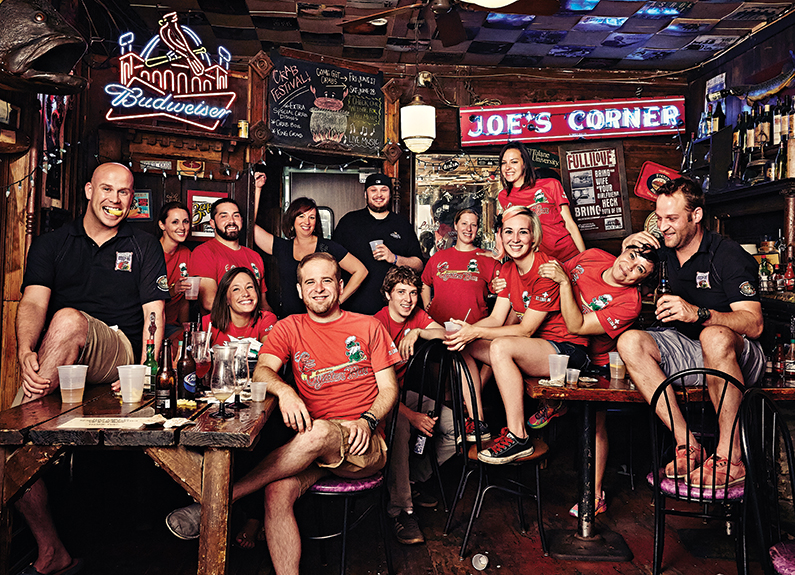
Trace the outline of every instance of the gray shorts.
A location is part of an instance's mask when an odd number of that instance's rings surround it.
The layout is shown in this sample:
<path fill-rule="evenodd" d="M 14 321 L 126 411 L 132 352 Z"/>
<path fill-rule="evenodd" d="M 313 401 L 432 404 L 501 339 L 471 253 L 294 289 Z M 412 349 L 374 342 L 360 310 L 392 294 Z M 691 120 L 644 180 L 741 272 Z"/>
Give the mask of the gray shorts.
<path fill-rule="evenodd" d="M 674 328 L 654 328 L 647 331 L 655 342 L 660 352 L 661 357 L 660 368 L 668 376 L 690 368 L 704 367 L 702 349 L 700 341 L 691 339 L 683 335 Z M 765 356 L 759 341 L 749 340 L 743 336 L 744 346 L 739 362 L 743 377 L 743 383 L 747 386 L 752 386 L 761 380 L 765 366 Z M 685 380 L 685 385 L 697 385 L 699 380 L 696 376 Z"/>

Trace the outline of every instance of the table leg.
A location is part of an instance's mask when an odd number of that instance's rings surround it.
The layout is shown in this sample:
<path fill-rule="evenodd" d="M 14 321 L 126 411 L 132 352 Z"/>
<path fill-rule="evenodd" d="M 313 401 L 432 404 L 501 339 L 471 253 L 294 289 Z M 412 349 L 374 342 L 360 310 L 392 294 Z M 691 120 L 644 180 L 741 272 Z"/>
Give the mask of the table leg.
<path fill-rule="evenodd" d="M 8 575 L 10 566 L 10 546 L 12 525 L 11 520 L 12 511 L 11 506 L 6 502 L 11 498 L 5 496 L 4 490 L 5 478 L 5 466 L 6 460 L 10 454 L 11 449 L 6 447 L 0 447 L 0 575 Z"/>
<path fill-rule="evenodd" d="M 202 490 L 202 508 L 199 552 L 198 575 L 225 575 L 228 561 L 229 528 L 231 493 L 231 475 L 232 453 L 230 449 L 206 448 L 204 455 Z"/>
<path fill-rule="evenodd" d="M 596 530 L 594 519 L 594 494 L 595 472 L 594 456 L 595 442 L 595 423 L 593 402 L 585 401 L 583 406 L 582 451 L 581 470 L 580 474 L 582 498 L 579 504 L 579 514 L 577 531 L 557 529 L 548 532 L 550 555 L 558 559 L 582 561 L 629 561 L 634 557 L 621 535 L 606 529 Z"/>

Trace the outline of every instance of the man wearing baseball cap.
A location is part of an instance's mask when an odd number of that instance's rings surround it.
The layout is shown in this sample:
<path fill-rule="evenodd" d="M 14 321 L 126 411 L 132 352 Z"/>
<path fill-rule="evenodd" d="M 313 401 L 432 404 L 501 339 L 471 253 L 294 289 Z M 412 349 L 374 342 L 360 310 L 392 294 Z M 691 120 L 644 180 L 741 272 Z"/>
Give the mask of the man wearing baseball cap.
<path fill-rule="evenodd" d="M 408 266 L 421 273 L 423 266 L 422 253 L 418 240 L 410 223 L 403 217 L 392 212 L 390 208 L 392 185 L 391 178 L 379 173 L 368 176 L 365 182 L 365 192 L 366 208 L 347 213 L 337 225 L 332 238 L 365 264 L 368 270 L 368 275 L 355 294 L 348 299 L 344 306 L 348 310 L 364 314 L 373 315 L 383 307 L 380 289 L 387 272 L 394 265 Z"/>

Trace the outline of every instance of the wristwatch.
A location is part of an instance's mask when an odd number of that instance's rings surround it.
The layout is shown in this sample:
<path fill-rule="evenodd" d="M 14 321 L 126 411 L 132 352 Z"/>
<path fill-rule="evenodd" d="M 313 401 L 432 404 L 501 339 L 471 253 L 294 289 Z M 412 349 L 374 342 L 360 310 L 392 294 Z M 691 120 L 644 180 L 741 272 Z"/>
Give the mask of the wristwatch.
<path fill-rule="evenodd" d="M 702 324 L 709 320 L 711 316 L 711 312 L 708 308 L 700 307 L 697 312 L 698 318 L 699 323 Z"/>

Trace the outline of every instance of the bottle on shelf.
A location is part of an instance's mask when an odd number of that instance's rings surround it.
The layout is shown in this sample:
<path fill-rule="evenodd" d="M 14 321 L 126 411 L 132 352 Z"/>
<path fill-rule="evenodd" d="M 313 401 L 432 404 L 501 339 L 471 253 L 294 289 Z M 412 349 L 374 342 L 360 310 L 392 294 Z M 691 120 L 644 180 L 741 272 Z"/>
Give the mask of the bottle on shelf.
<path fill-rule="evenodd" d="M 790 345 L 784 360 L 784 387 L 795 387 L 795 338 L 790 339 Z"/>
<path fill-rule="evenodd" d="M 156 378 L 155 407 L 156 413 L 160 414 L 169 419 L 175 417 L 176 413 L 177 392 L 177 388 L 176 384 L 177 376 L 173 366 L 171 344 L 170 339 L 164 339 L 161 355 L 161 365 Z"/>
<path fill-rule="evenodd" d="M 184 330 L 183 337 L 181 355 L 177 364 L 178 394 L 178 399 L 184 399 L 191 400 L 195 399 L 196 385 L 196 364 L 190 349 L 190 330 Z"/>
<path fill-rule="evenodd" d="M 756 149 L 760 147 L 761 143 L 761 138 L 760 134 L 761 128 L 761 120 L 760 105 L 755 103 L 753 110 L 753 123 L 754 129 L 753 140 L 753 144 L 752 148 Z"/>
<path fill-rule="evenodd" d="M 659 282 L 655 292 L 655 305 L 663 295 L 673 293 L 670 284 L 667 266 L 667 262 L 661 261 L 659 264 Z"/>
<path fill-rule="evenodd" d="M 765 294 L 771 293 L 771 281 L 772 271 L 769 263 L 765 255 L 762 255 L 759 266 L 758 274 L 759 276 L 759 292 Z"/>
<path fill-rule="evenodd" d="M 713 132 L 713 108 L 712 104 L 708 104 L 707 114 L 705 120 L 705 136 L 710 136 Z"/>
<path fill-rule="evenodd" d="M 782 111 L 782 103 L 780 100 L 772 110 L 772 145 L 778 145 L 781 143 Z"/>
<path fill-rule="evenodd" d="M 793 259 L 789 259 L 787 265 L 784 276 L 785 280 L 786 291 L 790 292 L 795 291 L 795 271 L 793 271 L 792 260 Z"/>
<path fill-rule="evenodd" d="M 780 130 L 782 139 L 789 138 L 789 110 L 790 104 L 788 95 L 782 98 L 781 109 L 781 125 Z"/>
<path fill-rule="evenodd" d="M 785 346 L 781 334 L 776 334 L 776 343 L 772 354 L 773 370 L 773 376 L 777 385 L 779 385 L 783 382 L 784 374 L 784 365 L 786 354 Z"/>
<path fill-rule="evenodd" d="M 764 111 L 761 117 L 760 124 L 759 143 L 762 148 L 771 144 L 772 142 L 772 126 L 773 116 L 769 104 L 764 105 Z"/>
<path fill-rule="evenodd" d="M 159 368 L 155 356 L 155 348 L 153 339 L 147 339 L 146 344 L 146 358 L 144 364 L 147 368 L 145 374 L 144 393 L 155 393 L 155 381 Z"/>
<path fill-rule="evenodd" d="M 743 150 L 745 146 L 744 144 L 745 140 L 745 119 L 743 113 L 738 113 L 737 120 L 732 133 L 732 150 Z"/>
<path fill-rule="evenodd" d="M 680 168 L 680 172 L 687 173 L 692 172 L 693 162 L 693 150 L 695 137 L 695 133 L 691 131 L 690 138 L 687 144 L 684 152 L 682 162 Z"/>
<path fill-rule="evenodd" d="M 713 134 L 724 128 L 726 124 L 726 117 L 720 100 L 715 105 L 712 117 L 712 132 Z"/>
<path fill-rule="evenodd" d="M 788 133 L 787 135 L 789 140 L 795 140 L 795 99 L 790 95 L 788 103 Z"/>
<path fill-rule="evenodd" d="M 779 145 L 779 147 L 774 162 L 774 179 L 778 180 L 786 178 L 787 174 L 787 154 L 786 145 L 783 143 Z M 787 142 L 785 138 L 783 142 Z"/>
<path fill-rule="evenodd" d="M 697 139 L 702 139 L 708 135 L 708 123 L 707 112 L 703 111 L 700 117 L 696 134 L 697 134 Z"/>
<path fill-rule="evenodd" d="M 775 264 L 774 267 L 773 278 L 773 282 L 776 292 L 781 292 L 785 291 L 786 285 L 786 281 L 783 273 L 779 264 Z"/>

